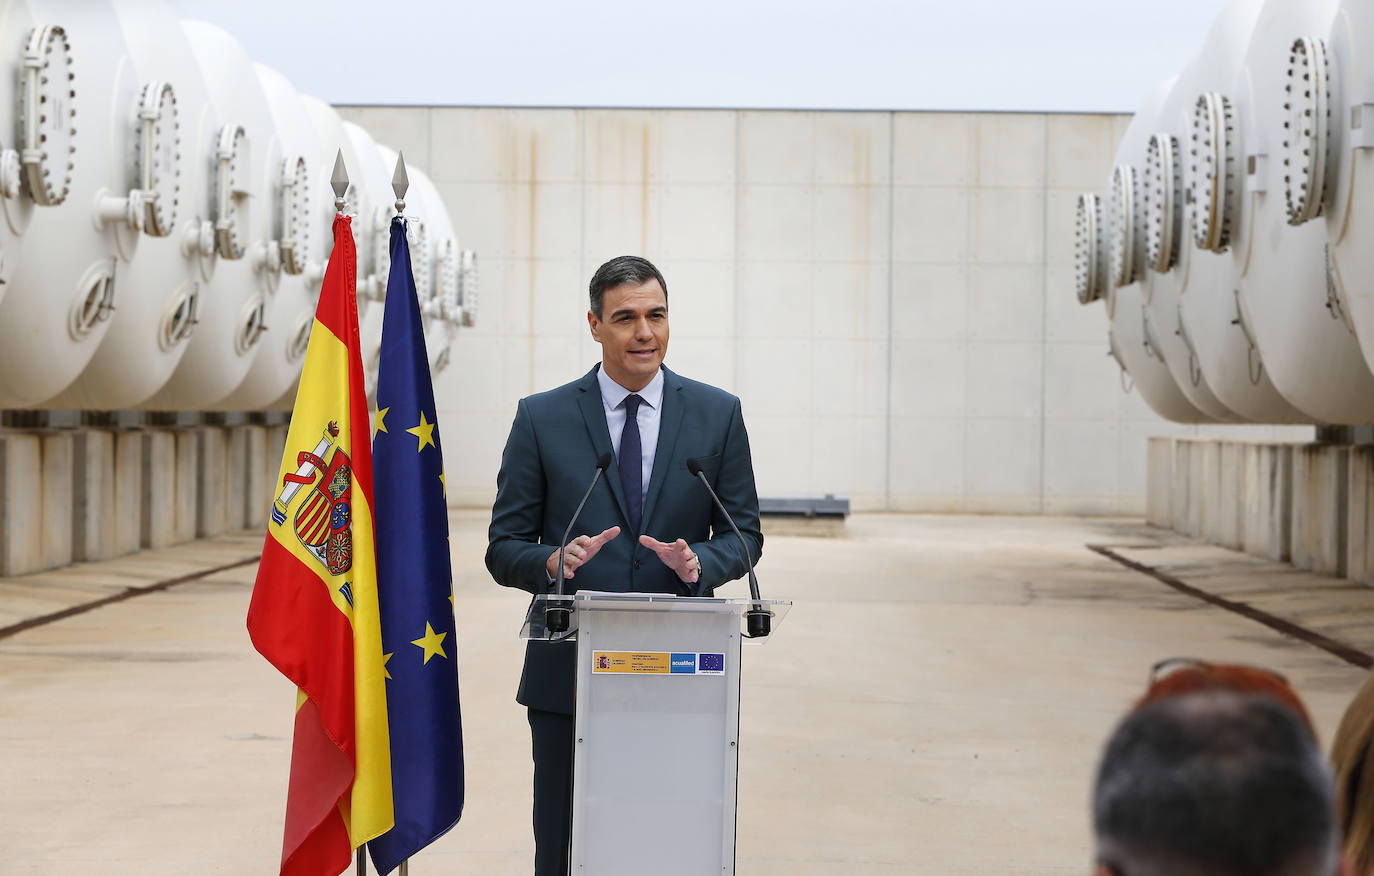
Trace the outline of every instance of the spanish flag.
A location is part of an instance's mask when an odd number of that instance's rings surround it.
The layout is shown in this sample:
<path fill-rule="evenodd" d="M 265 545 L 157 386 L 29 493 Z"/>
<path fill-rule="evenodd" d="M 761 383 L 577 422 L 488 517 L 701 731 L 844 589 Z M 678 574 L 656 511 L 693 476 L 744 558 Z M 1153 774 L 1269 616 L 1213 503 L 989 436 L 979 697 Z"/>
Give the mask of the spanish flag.
<path fill-rule="evenodd" d="M 348 217 L 337 215 L 333 224 L 334 246 L 324 279 L 297 395 L 266 539 L 246 623 L 255 648 L 298 687 L 281 868 L 282 876 L 336 876 L 350 866 L 353 850 L 393 828 L 393 811 L 384 654 L 382 650 L 377 589 L 369 419 L 361 357 L 356 300 L 356 254 Z"/>

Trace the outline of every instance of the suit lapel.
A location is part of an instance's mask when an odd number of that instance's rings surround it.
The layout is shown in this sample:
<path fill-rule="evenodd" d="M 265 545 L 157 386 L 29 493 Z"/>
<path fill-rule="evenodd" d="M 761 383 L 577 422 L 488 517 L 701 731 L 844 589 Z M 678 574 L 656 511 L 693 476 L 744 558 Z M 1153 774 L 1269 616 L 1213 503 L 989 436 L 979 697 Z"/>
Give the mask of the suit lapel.
<path fill-rule="evenodd" d="M 613 453 L 613 447 L 607 425 L 604 404 L 596 375 L 599 366 L 595 366 L 579 383 L 578 403 L 595 452 L 599 456 L 605 453 Z M 607 482 L 616 501 L 623 521 L 628 521 L 627 505 L 616 465 L 613 458 L 613 463 L 602 476 Z"/>
<path fill-rule="evenodd" d="M 673 463 L 673 456 L 685 409 L 681 383 L 674 373 L 664 368 L 664 388 L 657 446 L 643 513 L 642 524 L 646 529 L 657 503 L 657 499 Z"/>

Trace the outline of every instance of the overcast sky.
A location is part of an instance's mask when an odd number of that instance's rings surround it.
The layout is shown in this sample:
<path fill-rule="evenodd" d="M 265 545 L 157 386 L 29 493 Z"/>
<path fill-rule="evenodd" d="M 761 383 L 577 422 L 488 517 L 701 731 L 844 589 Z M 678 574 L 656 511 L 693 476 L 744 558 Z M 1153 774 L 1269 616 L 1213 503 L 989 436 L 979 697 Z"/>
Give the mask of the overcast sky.
<path fill-rule="evenodd" d="M 215 22 L 236 36 L 255 59 L 279 69 L 302 91 L 333 103 L 472 105 L 1078 111 L 1131 111 L 1154 84 L 1177 73 L 1197 48 L 1225 0 L 850 0 L 841 3 L 810 0 L 695 0 L 684 4 L 643 0 L 486 0 L 171 0 L 182 16 Z"/>

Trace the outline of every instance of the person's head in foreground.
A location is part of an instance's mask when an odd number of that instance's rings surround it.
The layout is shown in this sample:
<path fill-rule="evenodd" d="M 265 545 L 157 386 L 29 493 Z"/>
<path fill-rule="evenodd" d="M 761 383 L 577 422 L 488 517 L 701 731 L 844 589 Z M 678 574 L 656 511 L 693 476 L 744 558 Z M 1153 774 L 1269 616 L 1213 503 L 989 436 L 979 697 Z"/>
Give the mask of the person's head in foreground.
<path fill-rule="evenodd" d="M 1342 864 L 1331 777 L 1312 733 L 1297 713 L 1271 696 L 1213 689 L 1160 698 L 1141 705 L 1119 724 L 1104 749 L 1092 795 L 1097 876 L 1336 876 L 1350 872 Z"/>
<path fill-rule="evenodd" d="M 1361 876 L 1374 876 L 1374 755 L 1374 676 L 1371 676 L 1348 706 L 1337 729 L 1332 746 L 1331 759 L 1336 778 L 1336 805 L 1338 820 L 1344 836 L 1345 852 L 1352 864 L 1352 872 Z"/>

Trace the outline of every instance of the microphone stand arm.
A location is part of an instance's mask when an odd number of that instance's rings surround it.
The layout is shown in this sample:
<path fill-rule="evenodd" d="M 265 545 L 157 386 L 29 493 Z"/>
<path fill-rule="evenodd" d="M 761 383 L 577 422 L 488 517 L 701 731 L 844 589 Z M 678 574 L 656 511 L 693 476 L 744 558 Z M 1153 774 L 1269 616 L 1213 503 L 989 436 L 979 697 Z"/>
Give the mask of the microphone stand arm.
<path fill-rule="evenodd" d="M 725 508 L 709 482 L 704 471 L 697 470 L 696 475 L 706 488 L 715 505 L 727 521 L 740 542 L 746 561 L 750 592 L 754 605 L 746 614 L 747 630 L 750 637 L 759 638 L 769 636 L 771 625 L 771 612 L 767 611 L 759 602 L 761 598 L 754 568 L 754 562 L 746 542 L 732 517 Z"/>
<path fill-rule="evenodd" d="M 560 542 L 556 580 L 553 594 L 556 599 L 550 600 L 545 613 L 546 626 L 550 632 L 559 633 L 566 632 L 570 624 L 571 610 L 564 599 L 564 587 L 565 571 L 564 562 L 566 546 L 572 529 L 604 470 L 602 466 L 598 466 L 595 475 L 570 520 Z"/>

